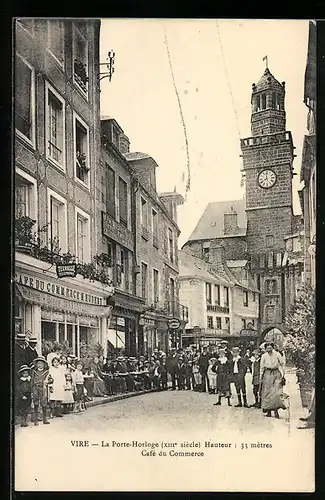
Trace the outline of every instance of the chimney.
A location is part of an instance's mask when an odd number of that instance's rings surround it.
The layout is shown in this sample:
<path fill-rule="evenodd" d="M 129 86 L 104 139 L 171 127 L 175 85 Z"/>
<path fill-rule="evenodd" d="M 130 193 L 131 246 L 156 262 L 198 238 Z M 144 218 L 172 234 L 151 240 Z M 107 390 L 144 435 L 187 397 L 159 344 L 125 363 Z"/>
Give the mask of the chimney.
<path fill-rule="evenodd" d="M 209 262 L 216 270 L 221 269 L 223 269 L 226 262 L 225 254 L 225 250 L 223 246 L 215 242 L 211 242 L 211 244 L 209 248 Z"/>
<path fill-rule="evenodd" d="M 226 213 L 224 213 L 224 235 L 232 235 L 237 233 L 238 229 L 237 213 L 232 206 L 230 212 Z"/>
<path fill-rule="evenodd" d="M 130 152 L 130 141 L 128 137 L 123 133 L 121 133 L 119 137 L 119 149 L 122 154 L 125 154 Z"/>

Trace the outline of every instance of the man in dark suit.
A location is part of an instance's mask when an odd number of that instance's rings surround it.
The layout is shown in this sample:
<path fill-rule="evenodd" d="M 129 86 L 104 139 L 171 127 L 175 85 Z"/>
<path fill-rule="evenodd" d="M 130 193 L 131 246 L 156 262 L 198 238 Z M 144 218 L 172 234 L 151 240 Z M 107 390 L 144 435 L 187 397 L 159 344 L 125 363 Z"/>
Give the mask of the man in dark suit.
<path fill-rule="evenodd" d="M 19 333 L 17 334 L 16 335 L 16 340 L 14 348 L 15 368 L 15 372 L 16 374 L 22 365 L 28 365 L 28 352 L 25 333 Z"/>
<path fill-rule="evenodd" d="M 232 349 L 231 372 L 231 380 L 234 384 L 237 392 L 238 404 L 234 407 L 243 407 L 248 408 L 246 392 L 245 375 L 247 371 L 247 365 L 243 359 L 239 356 L 240 350 L 237 346 Z"/>
<path fill-rule="evenodd" d="M 200 356 L 198 361 L 201 375 L 202 377 L 202 392 L 206 392 L 208 390 L 209 392 L 209 386 L 207 374 L 210 356 L 209 351 L 208 353 L 207 347 L 203 347 L 203 350 Z"/>
<path fill-rule="evenodd" d="M 172 381 L 172 390 L 176 390 L 176 383 L 178 368 L 179 358 L 176 352 L 176 348 L 171 348 L 171 351 L 167 359 L 167 368 L 169 373 L 170 373 Z"/>
<path fill-rule="evenodd" d="M 33 361 L 39 356 L 39 354 L 36 348 L 37 344 L 37 338 L 34 336 L 30 336 L 28 339 L 28 343 L 26 349 L 26 355 L 28 359 L 28 366 L 30 366 Z"/>

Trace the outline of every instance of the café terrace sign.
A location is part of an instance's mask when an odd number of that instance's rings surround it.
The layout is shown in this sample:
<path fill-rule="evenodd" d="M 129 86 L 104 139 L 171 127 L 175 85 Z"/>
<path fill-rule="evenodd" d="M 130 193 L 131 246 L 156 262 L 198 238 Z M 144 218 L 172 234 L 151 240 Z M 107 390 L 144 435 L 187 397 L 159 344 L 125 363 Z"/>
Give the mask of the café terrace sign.
<path fill-rule="evenodd" d="M 26 287 L 31 288 L 40 292 L 44 292 L 48 294 L 67 299 L 74 301 L 81 302 L 85 304 L 105 306 L 107 300 L 99 296 L 88 293 L 85 293 L 79 290 L 51 282 L 46 280 L 38 279 L 34 277 L 24 274 L 16 273 L 15 277 L 15 281 L 18 285 L 22 285 Z"/>

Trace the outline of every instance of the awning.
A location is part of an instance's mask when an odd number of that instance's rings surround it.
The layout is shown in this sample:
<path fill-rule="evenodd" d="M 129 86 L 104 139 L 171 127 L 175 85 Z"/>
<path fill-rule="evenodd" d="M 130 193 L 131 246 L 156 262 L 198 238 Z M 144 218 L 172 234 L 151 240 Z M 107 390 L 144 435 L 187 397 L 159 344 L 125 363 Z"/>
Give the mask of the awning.
<path fill-rule="evenodd" d="M 57 297 L 50 294 L 33 289 L 20 284 L 15 283 L 15 292 L 19 297 L 21 299 L 28 303 L 42 306 L 48 309 L 58 310 L 85 316 L 105 317 L 109 316 L 112 308 L 112 306 L 108 306 L 89 304 L 71 300 L 61 297 Z"/>

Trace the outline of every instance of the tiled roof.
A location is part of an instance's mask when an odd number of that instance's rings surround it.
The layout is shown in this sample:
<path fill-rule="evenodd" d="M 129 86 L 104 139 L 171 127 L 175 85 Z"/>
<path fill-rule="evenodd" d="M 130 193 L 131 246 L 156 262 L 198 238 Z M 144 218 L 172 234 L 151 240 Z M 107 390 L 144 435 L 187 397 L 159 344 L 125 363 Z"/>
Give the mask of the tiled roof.
<path fill-rule="evenodd" d="M 179 277 L 194 277 L 200 278 L 204 280 L 212 280 L 222 284 L 228 285 L 232 283 L 226 276 L 222 277 L 214 271 L 211 270 L 211 265 L 203 260 L 190 254 L 183 250 L 180 250 L 178 254 L 179 258 Z"/>
<path fill-rule="evenodd" d="M 130 153 L 125 153 L 124 156 L 128 161 L 140 160 L 142 159 L 151 158 L 148 154 L 140 152 L 128 152 Z"/>
<path fill-rule="evenodd" d="M 283 87 L 278 80 L 276 80 L 274 76 L 271 73 L 268 68 L 266 68 L 262 76 L 257 84 L 254 89 L 254 92 L 258 92 L 270 89 L 279 90 L 283 92 Z"/>
<path fill-rule="evenodd" d="M 220 238 L 232 236 L 246 236 L 247 221 L 245 209 L 245 200 L 241 200 L 214 202 L 208 204 L 197 225 L 190 237 L 189 240 L 196 240 Z M 232 211 L 232 207 L 235 212 L 237 212 L 237 216 L 238 230 L 229 235 L 224 235 L 224 214 Z"/>

